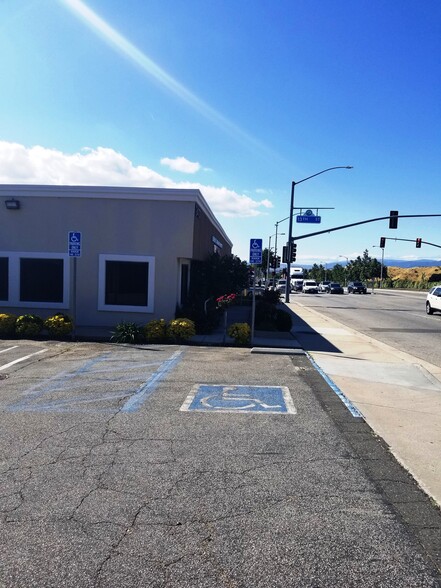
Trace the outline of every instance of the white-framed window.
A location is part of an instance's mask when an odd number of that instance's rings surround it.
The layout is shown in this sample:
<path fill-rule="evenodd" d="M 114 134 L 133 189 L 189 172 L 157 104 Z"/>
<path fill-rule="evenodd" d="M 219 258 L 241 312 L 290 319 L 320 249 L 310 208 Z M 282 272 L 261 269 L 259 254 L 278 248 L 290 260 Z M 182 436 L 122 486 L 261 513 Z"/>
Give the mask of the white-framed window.
<path fill-rule="evenodd" d="M 137 312 L 144 312 L 151 313 L 154 309 L 154 282 L 155 258 L 151 256 L 144 256 L 99 254 L 99 263 L 98 302 L 98 310 Z"/>
<path fill-rule="evenodd" d="M 68 262 L 69 258 L 67 254 L 39 252 L 0 252 L 0 306 L 5 306 L 64 309 L 69 308 L 69 279 Z"/>

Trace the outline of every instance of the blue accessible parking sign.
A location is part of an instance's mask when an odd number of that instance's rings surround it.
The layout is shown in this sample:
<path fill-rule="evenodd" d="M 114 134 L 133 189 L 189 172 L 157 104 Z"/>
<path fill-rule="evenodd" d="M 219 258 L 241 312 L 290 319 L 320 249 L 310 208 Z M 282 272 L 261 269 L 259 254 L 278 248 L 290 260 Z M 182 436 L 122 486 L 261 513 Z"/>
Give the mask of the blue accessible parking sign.
<path fill-rule="evenodd" d="M 70 257 L 81 257 L 81 232 L 73 231 L 68 232 L 68 252 Z"/>
<path fill-rule="evenodd" d="M 262 239 L 250 239 L 250 248 L 249 263 L 252 265 L 260 265 L 262 262 Z"/>
<path fill-rule="evenodd" d="M 254 412 L 273 414 L 281 414 L 286 413 L 297 414 L 288 387 L 272 386 L 219 385 L 201 384 L 195 386 L 180 409 L 182 411 L 190 411 L 233 412 L 237 413 Z"/>

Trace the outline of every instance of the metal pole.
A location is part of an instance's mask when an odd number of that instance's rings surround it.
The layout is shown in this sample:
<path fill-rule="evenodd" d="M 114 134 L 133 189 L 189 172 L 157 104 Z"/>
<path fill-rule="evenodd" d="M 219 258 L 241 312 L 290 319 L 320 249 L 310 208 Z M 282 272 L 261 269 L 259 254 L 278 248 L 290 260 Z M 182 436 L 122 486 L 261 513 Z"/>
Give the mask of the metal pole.
<path fill-rule="evenodd" d="M 274 280 L 277 267 L 277 248 L 278 230 L 278 226 L 279 222 L 276 222 L 275 225 L 276 229 L 275 238 L 275 244 L 274 263 Z"/>
<path fill-rule="evenodd" d="M 269 237 L 269 242 L 267 259 L 266 278 L 266 282 L 268 281 L 269 275 L 270 256 L 271 246 L 271 239 L 272 235 L 270 236 Z"/>
<path fill-rule="evenodd" d="M 289 220 L 288 241 L 287 248 L 288 255 L 287 264 L 287 274 L 285 294 L 285 302 L 288 303 L 290 302 L 290 296 L 291 264 L 290 259 L 291 261 L 292 233 L 293 220 L 294 200 L 294 194 L 296 182 L 292 180 L 291 195 L 290 211 Z"/>
<path fill-rule="evenodd" d="M 384 246 L 382 249 L 381 270 L 380 275 L 380 289 L 382 289 L 383 275 L 384 257 Z"/>

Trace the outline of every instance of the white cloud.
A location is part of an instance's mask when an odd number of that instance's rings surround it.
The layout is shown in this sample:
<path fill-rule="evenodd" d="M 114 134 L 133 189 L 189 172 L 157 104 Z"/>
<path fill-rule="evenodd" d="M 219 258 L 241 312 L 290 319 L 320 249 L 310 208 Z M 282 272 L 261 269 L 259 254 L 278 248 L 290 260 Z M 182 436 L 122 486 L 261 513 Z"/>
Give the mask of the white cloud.
<path fill-rule="evenodd" d="M 197 172 L 201 169 L 201 165 L 197 162 L 192 162 L 184 157 L 179 157 L 172 159 L 166 157 L 160 160 L 161 164 L 167 166 L 173 170 L 178 171 L 189 174 L 193 174 Z"/>
<path fill-rule="evenodd" d="M 128 158 L 110 148 L 99 147 L 95 149 L 87 148 L 78 153 L 66 154 L 60 151 L 39 146 L 29 148 L 23 145 L 0 140 L 0 184 L 88 185 L 166 188 L 188 188 L 199 189 L 215 214 L 228 217 L 255 217 L 266 213 L 262 209 L 272 208 L 272 203 L 266 199 L 259 201 L 230 189 L 187 182 L 175 182 L 145 166 L 135 166 Z"/>

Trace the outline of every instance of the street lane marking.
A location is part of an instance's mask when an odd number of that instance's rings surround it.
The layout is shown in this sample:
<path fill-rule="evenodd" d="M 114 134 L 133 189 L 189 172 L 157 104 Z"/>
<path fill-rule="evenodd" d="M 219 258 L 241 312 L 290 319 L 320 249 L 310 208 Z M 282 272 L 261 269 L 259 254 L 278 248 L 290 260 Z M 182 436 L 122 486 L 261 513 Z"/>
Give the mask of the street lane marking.
<path fill-rule="evenodd" d="M 296 414 L 297 412 L 287 387 L 273 386 L 220 385 L 198 384 L 193 387 L 179 411 L 222 412 L 247 413 L 288 414 Z"/>
<path fill-rule="evenodd" d="M 45 352 L 49 350 L 48 349 L 45 349 L 38 351 L 28 355 L 22 357 L 12 361 L 0 367 L 0 371 L 4 370 L 16 364 L 26 360 L 34 356 Z"/>

